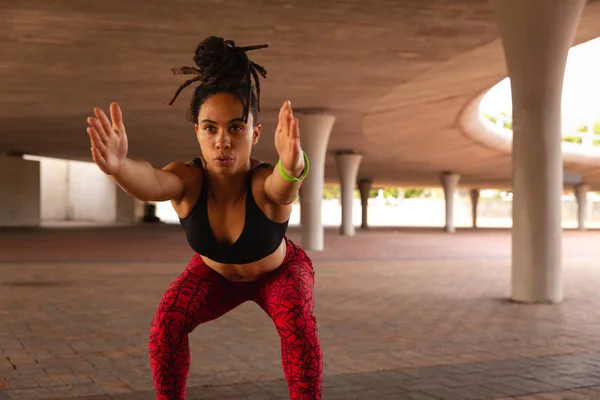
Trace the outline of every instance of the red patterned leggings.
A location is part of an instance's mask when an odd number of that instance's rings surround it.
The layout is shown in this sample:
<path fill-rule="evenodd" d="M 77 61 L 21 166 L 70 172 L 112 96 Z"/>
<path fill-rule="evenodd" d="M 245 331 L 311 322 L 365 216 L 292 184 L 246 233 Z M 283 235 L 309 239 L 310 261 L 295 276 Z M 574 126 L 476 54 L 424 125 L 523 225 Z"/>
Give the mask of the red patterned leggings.
<path fill-rule="evenodd" d="M 246 301 L 253 300 L 272 318 L 280 337 L 283 368 L 291 399 L 298 400 L 317 400 L 321 398 L 322 356 L 313 309 L 314 305 L 314 272 L 311 260 L 301 248 L 286 238 L 287 244 L 287 253 L 283 263 L 278 269 L 255 282 L 232 282 L 207 266 L 198 254 L 194 256 L 183 273 L 177 277 L 163 295 L 152 323 L 149 344 L 149 353 L 156 393 L 159 400 L 185 399 L 186 383 L 190 365 L 190 354 L 188 336 L 198 325 L 218 318 Z"/>

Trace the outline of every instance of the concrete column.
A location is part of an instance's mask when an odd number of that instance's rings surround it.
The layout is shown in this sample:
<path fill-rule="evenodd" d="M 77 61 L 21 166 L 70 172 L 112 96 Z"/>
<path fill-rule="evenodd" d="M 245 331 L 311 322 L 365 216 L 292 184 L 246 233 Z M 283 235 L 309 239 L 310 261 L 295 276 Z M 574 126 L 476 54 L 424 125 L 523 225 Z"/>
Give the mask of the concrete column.
<path fill-rule="evenodd" d="M 118 187 L 116 187 L 116 196 L 115 200 L 116 204 L 115 217 L 115 223 L 121 225 L 134 225 L 140 222 L 144 221 L 145 213 L 145 202 L 139 200 L 131 196 Z M 156 213 L 153 214 L 156 219 L 154 222 L 160 221 L 156 217 Z"/>
<path fill-rule="evenodd" d="M 479 189 L 473 189 L 471 190 L 470 191 L 470 195 L 472 214 L 472 225 L 473 229 L 478 227 L 477 222 L 478 200 L 479 200 L 480 193 Z"/>
<path fill-rule="evenodd" d="M 579 184 L 575 186 L 575 195 L 577 200 L 578 206 L 578 230 L 582 231 L 586 230 L 586 223 L 589 219 L 589 211 L 587 195 L 589 191 L 589 185 L 583 184 Z"/>
<path fill-rule="evenodd" d="M 445 226 L 444 230 L 449 233 L 455 232 L 454 219 L 453 220 L 454 212 L 454 195 L 461 175 L 453 173 L 446 172 L 441 175 L 442 186 L 443 186 L 445 197 Z"/>
<path fill-rule="evenodd" d="M 336 155 L 336 161 L 340 178 L 341 190 L 341 203 L 342 207 L 341 230 L 341 234 L 347 236 L 352 236 L 355 232 L 353 221 L 353 213 L 354 191 L 356 185 L 359 166 L 362 159 L 362 155 L 350 152 L 341 152 Z"/>
<path fill-rule="evenodd" d="M 309 158 L 310 164 L 310 172 L 301 187 L 301 202 L 302 246 L 307 250 L 321 251 L 324 247 L 324 230 L 322 222 L 322 209 L 325 162 L 326 152 L 335 117 L 322 111 L 300 111 L 294 111 L 299 120 L 299 125 L 302 147 Z"/>
<path fill-rule="evenodd" d="M 512 271 L 512 299 L 521 302 L 557 303 L 563 300 L 562 275 L 562 253 L 561 198 L 563 187 L 563 178 L 561 144 L 561 100 L 565 63 L 586 0 L 490 0 L 499 24 L 511 84 L 513 111 L 513 186 Z"/>
<path fill-rule="evenodd" d="M 372 187 L 372 180 L 362 179 L 358 184 L 361 200 L 362 217 L 361 222 L 361 229 L 368 229 L 368 205 L 369 193 Z"/>
<path fill-rule="evenodd" d="M 41 211 L 40 202 L 41 197 L 40 180 L 40 165 L 38 161 L 26 160 L 19 156 L 8 156 L 0 155 L 0 227 L 28 227 L 40 225 L 40 215 Z"/>

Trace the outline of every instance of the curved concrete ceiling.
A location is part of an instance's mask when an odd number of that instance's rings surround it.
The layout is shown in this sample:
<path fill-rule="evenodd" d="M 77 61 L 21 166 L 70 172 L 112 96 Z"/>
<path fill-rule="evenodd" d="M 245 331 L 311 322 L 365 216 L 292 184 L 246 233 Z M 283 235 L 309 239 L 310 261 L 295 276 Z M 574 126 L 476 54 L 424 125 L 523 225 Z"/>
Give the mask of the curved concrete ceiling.
<path fill-rule="evenodd" d="M 253 4 L 242 1 L 207 0 L 193 3 L 185 0 L 134 2 L 115 1 L 91 2 L 33 0 L 26 2 L 0 3 L 0 88 L 0 152 L 13 152 L 90 161 L 85 119 L 95 105 L 106 109 L 110 101 L 118 101 L 122 107 L 130 141 L 130 156 L 148 159 L 157 167 L 174 160 L 188 160 L 199 153 L 192 126 L 184 119 L 192 88 L 183 92 L 173 107 L 165 105 L 183 79 L 170 73 L 171 67 L 191 64 L 194 46 L 207 35 L 223 36 L 242 45 L 268 43 L 270 48 L 252 53 L 252 60 L 266 67 L 269 77 L 262 82 L 263 136 L 253 155 L 271 162 L 276 161 L 272 138 L 277 110 L 284 99 L 290 99 L 295 108 L 328 108 L 337 118 L 332 132 L 326 166 L 326 179 L 338 180 L 333 152 L 351 148 L 364 154 L 359 176 L 373 179 L 379 184 L 437 185 L 440 171 L 452 170 L 462 174 L 461 184 L 476 186 L 507 185 L 510 180 L 510 156 L 505 152 L 486 147 L 462 132 L 458 117 L 467 104 L 507 75 L 497 27 L 488 0 L 421 1 L 376 0 L 367 3 L 359 0 L 285 2 L 267 0 Z M 579 29 L 577 43 L 600 36 L 600 3 L 594 1 L 587 4 Z M 573 167 L 593 183 L 600 181 L 590 167 Z"/>
<path fill-rule="evenodd" d="M 401 164 L 399 171 L 410 171 L 410 165 L 418 166 L 418 171 L 408 174 L 401 172 L 388 178 L 391 182 L 397 178 L 404 184 L 420 184 L 439 185 L 439 174 L 446 170 L 461 174 L 460 186 L 473 187 L 511 187 L 511 171 L 510 142 L 501 135 L 495 135 L 480 121 L 477 109 L 481 96 L 507 75 L 501 41 L 499 39 L 457 56 L 400 86 L 382 98 L 369 110 L 364 119 L 364 131 L 367 139 L 374 143 L 380 130 L 400 129 L 400 121 L 404 121 L 401 133 L 393 137 L 389 147 L 411 150 L 396 155 L 399 160 L 395 164 Z M 582 43 L 600 36 L 600 2 L 587 3 L 574 44 Z M 577 162 L 578 157 L 572 155 L 565 159 L 565 170 L 579 174 L 595 188 L 600 188 L 600 175 L 595 158 L 582 158 Z"/>

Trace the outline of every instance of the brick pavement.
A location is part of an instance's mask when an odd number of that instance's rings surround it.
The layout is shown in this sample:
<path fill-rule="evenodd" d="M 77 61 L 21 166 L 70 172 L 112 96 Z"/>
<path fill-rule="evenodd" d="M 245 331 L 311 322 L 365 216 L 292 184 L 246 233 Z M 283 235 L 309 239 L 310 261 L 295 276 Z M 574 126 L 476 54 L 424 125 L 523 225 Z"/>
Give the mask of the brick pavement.
<path fill-rule="evenodd" d="M 555 306 L 508 303 L 510 262 L 509 233 L 502 230 L 460 231 L 454 236 L 427 229 L 363 232 L 352 238 L 341 238 L 329 230 L 326 251 L 312 254 L 317 272 L 316 312 L 325 358 L 324 399 L 463 399 L 512 398 L 521 400 L 599 398 L 600 388 L 600 307 L 598 259 L 600 232 L 565 232 L 565 303 Z M 144 229 L 64 230 L 56 231 L 0 230 L 0 400 L 89 397 L 128 400 L 153 398 L 146 349 L 150 317 L 162 292 L 183 267 L 190 254 L 177 227 L 160 227 Z M 222 318 L 200 327 L 191 335 L 192 360 L 189 399 L 284 399 L 286 390 L 280 365 L 278 337 L 270 321 L 257 306 L 248 302 Z"/>

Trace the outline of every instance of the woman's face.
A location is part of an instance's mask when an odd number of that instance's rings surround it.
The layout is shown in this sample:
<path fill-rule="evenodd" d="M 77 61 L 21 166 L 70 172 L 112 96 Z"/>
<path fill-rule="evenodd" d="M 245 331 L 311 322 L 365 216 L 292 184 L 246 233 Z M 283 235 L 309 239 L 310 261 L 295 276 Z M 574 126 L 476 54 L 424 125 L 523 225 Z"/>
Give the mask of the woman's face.
<path fill-rule="evenodd" d="M 211 96 L 201 105 L 195 127 L 197 138 L 208 168 L 220 174 L 231 174 L 248 167 L 252 146 L 258 142 L 261 126 L 254 124 L 252 113 L 245 124 L 243 120 L 243 104 L 239 99 L 229 93 L 218 93 Z"/>

